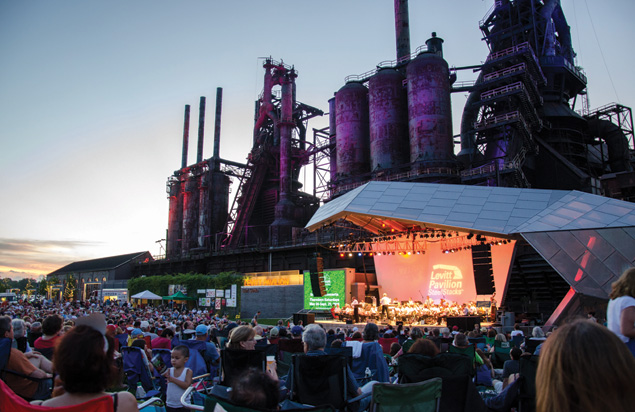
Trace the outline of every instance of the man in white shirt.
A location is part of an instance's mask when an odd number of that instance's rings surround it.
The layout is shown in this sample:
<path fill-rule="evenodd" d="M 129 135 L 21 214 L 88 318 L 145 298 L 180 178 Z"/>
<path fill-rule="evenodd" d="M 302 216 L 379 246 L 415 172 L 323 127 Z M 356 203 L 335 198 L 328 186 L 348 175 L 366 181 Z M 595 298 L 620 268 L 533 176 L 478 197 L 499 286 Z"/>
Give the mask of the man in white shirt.
<path fill-rule="evenodd" d="M 384 318 L 384 314 L 385 314 L 385 318 L 389 318 L 389 314 L 388 310 L 391 303 L 391 299 L 387 296 L 387 293 L 383 293 L 383 295 L 381 299 L 380 300 L 380 304 L 382 308 L 382 319 Z"/>

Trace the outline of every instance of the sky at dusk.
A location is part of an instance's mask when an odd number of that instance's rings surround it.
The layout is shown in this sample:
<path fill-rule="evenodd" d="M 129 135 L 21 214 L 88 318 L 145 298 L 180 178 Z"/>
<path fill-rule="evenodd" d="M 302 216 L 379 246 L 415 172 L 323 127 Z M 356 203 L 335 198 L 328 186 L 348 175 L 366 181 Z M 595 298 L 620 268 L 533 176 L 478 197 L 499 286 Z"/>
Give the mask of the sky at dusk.
<path fill-rule="evenodd" d="M 212 155 L 216 87 L 224 88 L 220 155 L 224 158 L 244 163 L 251 147 L 254 101 L 262 89 L 262 57 L 271 56 L 297 68 L 297 100 L 328 112 L 328 100 L 344 83 L 344 76 L 366 72 L 382 61 L 395 59 L 393 0 L 324 0 L 316 1 L 116 0 L 0 0 L 0 277 L 37 277 L 75 261 L 148 250 L 157 256 L 161 251 L 157 240 L 165 238 L 168 208 L 166 180 L 180 166 L 184 105 L 192 105 L 189 163 L 195 162 L 199 96 L 207 96 L 205 159 Z M 583 67 L 588 77 L 589 100 L 592 108 L 613 102 L 635 106 L 635 83 L 632 76 L 635 3 L 631 0 L 561 0 L 570 27 L 578 65 Z M 488 53 L 477 24 L 494 4 L 493 0 L 465 0 L 437 1 L 411 0 L 409 5 L 411 46 L 413 51 L 436 31 L 444 41 L 444 57 L 452 67 L 483 63 Z M 458 133 L 466 93 L 452 94 L 454 134 Z M 460 70 L 458 81 L 475 80 L 476 73 Z M 309 127 L 326 127 L 328 118 L 311 121 Z"/>

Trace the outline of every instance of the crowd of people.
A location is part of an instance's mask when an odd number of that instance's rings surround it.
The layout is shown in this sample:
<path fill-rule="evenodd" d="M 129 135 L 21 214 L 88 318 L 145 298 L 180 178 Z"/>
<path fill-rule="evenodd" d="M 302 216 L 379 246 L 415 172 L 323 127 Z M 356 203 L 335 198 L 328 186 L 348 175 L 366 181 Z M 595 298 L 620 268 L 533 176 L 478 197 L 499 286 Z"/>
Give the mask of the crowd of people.
<path fill-rule="evenodd" d="M 490 410 L 509 410 L 517 399 L 523 357 L 534 356 L 539 361 L 535 381 L 537 390 L 536 403 L 538 412 L 559 411 L 631 410 L 635 400 L 635 393 L 629 390 L 635 378 L 635 357 L 629 350 L 635 337 L 635 269 L 629 269 L 614 283 L 607 313 L 607 326 L 599 324 L 593 316 L 564 323 L 545 334 L 541 327 L 534 327 L 527 337 L 519 325 L 507 334 L 493 328 L 476 328 L 470 331 L 445 328 L 379 326 L 368 321 L 361 331 L 357 327 L 328 329 L 321 325 L 290 325 L 281 319 L 276 325 L 261 326 L 256 315 L 250 323 L 234 321 L 205 310 L 174 310 L 163 306 L 138 308 L 94 302 L 57 303 L 53 302 L 16 303 L 0 308 L 0 337 L 12 341 L 6 368 L 22 375 L 3 372 L 2 381 L 16 394 L 45 406 L 68 406 L 88 402 L 100 402 L 117 411 L 124 412 L 137 410 L 137 398 L 127 390 L 116 362 L 124 346 L 139 346 L 151 357 L 151 349 L 171 349 L 170 367 L 161 372 L 167 384 L 163 395 L 167 411 L 182 411 L 181 395 L 192 384 L 193 371 L 186 366 L 192 350 L 184 342 L 191 339 L 205 342 L 204 359 L 211 365 L 218 365 L 220 350 L 257 351 L 270 345 L 289 347 L 285 342 L 296 342 L 299 350 L 309 356 L 325 356 L 334 348 L 349 347 L 353 358 L 346 371 L 348 398 L 360 398 L 355 407 L 362 411 L 368 406 L 373 385 L 378 382 L 401 383 L 405 377 L 404 362 L 416 355 L 434 359 L 475 347 L 473 384 L 487 389 L 484 401 Z M 224 392 L 228 401 L 249 407 L 276 408 L 280 405 L 293 406 L 296 374 L 293 369 L 280 373 L 277 357 L 263 369 L 247 369 L 229 383 L 233 390 Z M 509 359 L 501 365 L 494 365 L 493 357 L 503 342 L 514 342 L 509 351 Z"/>

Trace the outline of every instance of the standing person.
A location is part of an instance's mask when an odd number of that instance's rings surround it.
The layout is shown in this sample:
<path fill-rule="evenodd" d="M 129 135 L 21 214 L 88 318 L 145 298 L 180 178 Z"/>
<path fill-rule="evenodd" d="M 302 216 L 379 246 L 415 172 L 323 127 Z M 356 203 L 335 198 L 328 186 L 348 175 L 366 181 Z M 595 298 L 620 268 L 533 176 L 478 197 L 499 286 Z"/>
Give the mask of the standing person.
<path fill-rule="evenodd" d="M 391 300 L 387 295 L 387 293 L 383 293 L 383 295 L 381 299 L 380 298 L 381 312 L 382 319 L 388 318 L 389 316 L 389 305 L 391 304 Z"/>
<path fill-rule="evenodd" d="M 625 270 L 618 280 L 612 284 L 612 290 L 609 296 L 610 300 L 608 304 L 607 313 L 607 327 L 619 337 L 621 341 L 625 343 L 635 357 L 635 268 L 630 268 Z"/>
<path fill-rule="evenodd" d="M 171 351 L 171 361 L 172 367 L 167 370 L 163 375 L 166 379 L 167 383 L 166 396 L 166 412 L 188 412 L 189 410 L 184 407 L 181 402 L 181 398 L 186 389 L 192 384 L 192 379 L 193 373 L 191 369 L 184 366 L 189 359 L 189 348 L 184 345 L 178 345 Z"/>

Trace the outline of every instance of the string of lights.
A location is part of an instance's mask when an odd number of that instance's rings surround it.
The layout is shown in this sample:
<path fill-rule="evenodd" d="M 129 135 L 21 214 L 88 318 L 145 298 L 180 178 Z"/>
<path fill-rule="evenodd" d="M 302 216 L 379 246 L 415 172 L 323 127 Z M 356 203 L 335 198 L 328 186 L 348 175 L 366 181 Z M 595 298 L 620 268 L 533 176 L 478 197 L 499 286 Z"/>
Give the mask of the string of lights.
<path fill-rule="evenodd" d="M 503 245 L 512 241 L 510 240 L 471 233 L 465 234 L 454 231 L 436 230 L 428 230 L 424 231 L 409 231 L 405 233 L 383 236 L 379 236 L 358 240 L 350 240 L 332 244 L 331 247 L 337 249 L 341 257 L 351 257 L 355 255 L 362 256 L 414 255 L 426 254 L 429 243 L 438 243 L 443 253 L 455 253 L 464 250 L 468 250 L 477 245 Z"/>

